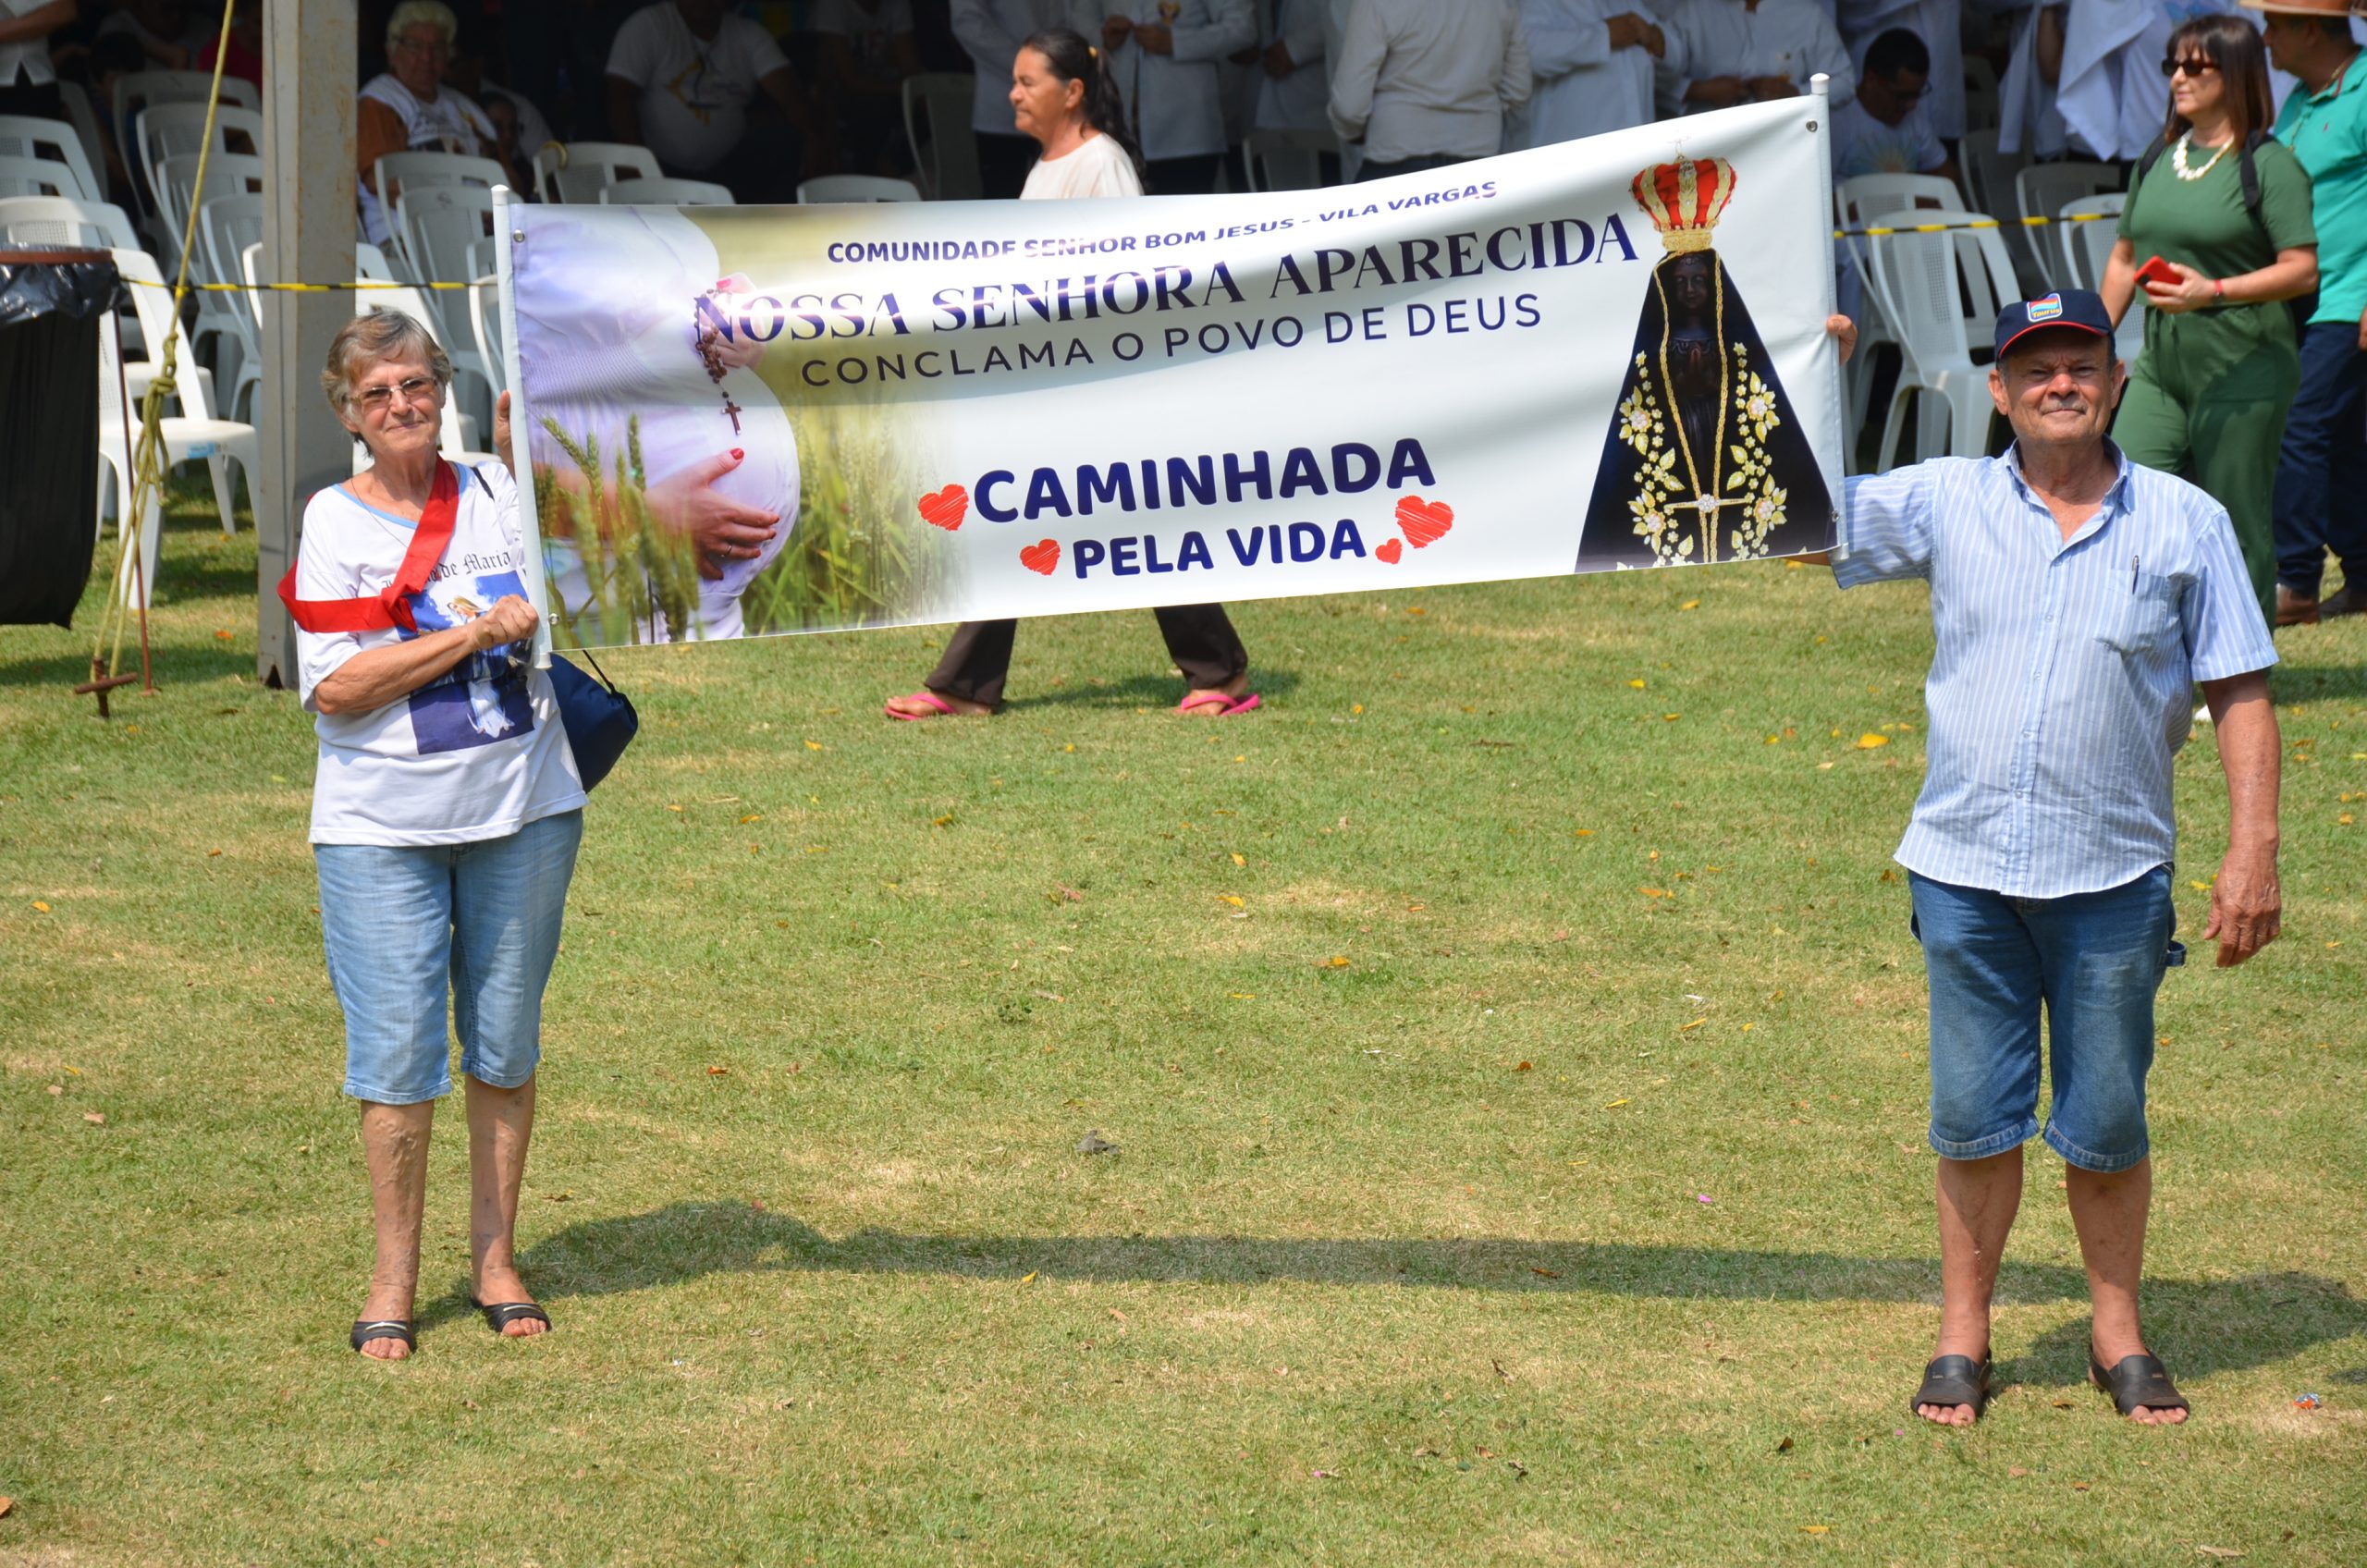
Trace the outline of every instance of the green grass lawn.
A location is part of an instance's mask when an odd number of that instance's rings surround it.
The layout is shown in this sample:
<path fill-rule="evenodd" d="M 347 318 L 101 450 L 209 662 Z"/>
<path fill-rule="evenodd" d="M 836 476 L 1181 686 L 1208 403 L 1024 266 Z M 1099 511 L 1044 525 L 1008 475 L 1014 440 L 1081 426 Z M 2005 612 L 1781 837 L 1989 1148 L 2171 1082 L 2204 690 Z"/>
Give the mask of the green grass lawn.
<path fill-rule="evenodd" d="M 2173 971 L 2160 1009 L 2149 1330 L 2198 1408 L 2186 1429 L 2130 1430 L 2084 1385 L 2085 1290 L 2052 1155 L 2038 1149 L 1996 1326 L 2004 1393 L 1976 1430 L 1944 1435 L 1907 1415 L 1936 1305 L 1920 967 L 1892 851 L 1919 782 L 1928 600 L 1912 585 L 1836 594 L 1825 571 L 1750 567 L 1241 606 L 1266 712 L 1189 723 L 1147 614 L 1031 622 L 1006 713 L 986 723 L 887 724 L 878 701 L 918 685 L 944 629 L 622 653 L 605 662 L 640 704 L 644 737 L 594 802 L 548 1007 L 541 1121 L 521 1219 L 521 1265 L 558 1326 L 534 1343 L 497 1341 L 465 1307 L 465 1153 L 455 1103 L 435 1145 L 419 1354 L 390 1367 L 345 1348 L 369 1254 L 368 1211 L 305 839 L 313 740 L 292 698 L 254 684 L 252 544 L 191 516 L 166 536 L 155 694 L 119 693 L 110 724 L 67 690 L 88 668 L 87 632 L 0 630 L 0 1562 L 31 1563 L 2132 1563 L 2367 1561 L 2367 1044 L 2359 1026 L 2367 948 L 2367 624 L 2284 633 L 2286 937 L 2246 969 Z M 2180 758 L 2182 934 L 2193 941 L 2225 832 L 2225 795 L 2207 727 Z"/>

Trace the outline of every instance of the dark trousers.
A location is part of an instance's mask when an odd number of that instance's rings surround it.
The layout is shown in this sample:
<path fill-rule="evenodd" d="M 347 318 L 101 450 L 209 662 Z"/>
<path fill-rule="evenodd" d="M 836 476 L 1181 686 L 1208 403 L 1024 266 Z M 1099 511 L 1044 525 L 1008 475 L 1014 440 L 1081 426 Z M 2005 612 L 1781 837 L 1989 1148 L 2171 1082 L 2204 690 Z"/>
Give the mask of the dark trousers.
<path fill-rule="evenodd" d="M 985 198 L 995 200 L 1017 199 L 1021 194 L 1027 176 L 1042 149 L 1038 142 L 1024 135 L 978 133 L 976 140 L 982 187 Z"/>
<path fill-rule="evenodd" d="M 1218 689 L 1245 672 L 1249 665 L 1246 653 L 1221 604 L 1158 607 L 1154 612 L 1171 657 L 1192 690 Z M 938 693 L 992 705 L 1000 704 L 1012 654 L 1017 620 L 962 622 L 949 642 L 938 667 L 926 677 L 926 687 Z"/>
<path fill-rule="evenodd" d="M 2357 322 L 2308 325 L 2300 342 L 2300 381 L 2285 426 L 2274 491 L 2274 526 L 2277 581 L 2300 594 L 2313 597 L 2319 594 L 2324 556 L 2329 549 L 2344 563 L 2347 582 L 2367 583 L 2367 352 L 2359 348 Z"/>
<path fill-rule="evenodd" d="M 1217 177 L 1224 163 L 1224 154 L 1220 153 L 1147 161 L 1143 166 L 1147 192 L 1157 194 L 1214 194 Z"/>
<path fill-rule="evenodd" d="M 0 85 L 0 115 L 18 116 L 60 121 L 67 119 L 62 94 L 55 82 L 36 85 L 21 80 Z"/>
<path fill-rule="evenodd" d="M 1366 161 L 1361 166 L 1357 178 L 1358 183 L 1408 174 L 1424 172 L 1453 166 L 1471 160 L 1453 155 L 1436 154 L 1420 156 L 1391 162 Z"/>

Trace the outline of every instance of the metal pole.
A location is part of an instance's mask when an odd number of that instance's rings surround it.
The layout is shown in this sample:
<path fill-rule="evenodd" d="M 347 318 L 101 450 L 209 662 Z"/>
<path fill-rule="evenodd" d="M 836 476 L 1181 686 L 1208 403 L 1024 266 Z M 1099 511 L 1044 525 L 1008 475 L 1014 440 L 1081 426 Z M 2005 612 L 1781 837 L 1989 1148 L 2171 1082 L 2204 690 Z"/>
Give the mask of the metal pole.
<path fill-rule="evenodd" d="M 355 68 L 358 38 L 356 0 L 272 0 L 264 8 L 264 160 L 267 170 L 261 278 L 267 281 L 341 281 L 354 276 L 356 234 Z M 267 687 L 294 685 L 295 632 L 276 593 L 276 584 L 295 559 L 301 510 L 313 493 L 350 475 L 352 444 L 320 396 L 318 379 L 332 337 L 353 311 L 350 293 L 262 295 L 262 378 L 256 402 L 261 467 L 252 479 L 258 549 L 258 676 Z"/>

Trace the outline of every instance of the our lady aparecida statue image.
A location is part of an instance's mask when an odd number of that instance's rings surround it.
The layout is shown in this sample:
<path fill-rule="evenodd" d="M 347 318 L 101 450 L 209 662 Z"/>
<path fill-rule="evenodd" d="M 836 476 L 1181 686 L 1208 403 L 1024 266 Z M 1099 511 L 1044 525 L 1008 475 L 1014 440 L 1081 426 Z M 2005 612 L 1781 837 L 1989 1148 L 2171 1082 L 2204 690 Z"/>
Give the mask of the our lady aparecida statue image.
<path fill-rule="evenodd" d="M 1582 531 L 1577 570 L 1700 564 L 1788 555 L 1826 548 L 1834 543 L 1833 504 L 1817 460 L 1744 303 L 1712 245 L 1711 231 L 1736 190 L 1736 170 L 1723 157 L 1661 164 L 1637 174 L 1631 193 L 1658 230 L 1666 253 L 1654 268 L 1628 368 Z"/>

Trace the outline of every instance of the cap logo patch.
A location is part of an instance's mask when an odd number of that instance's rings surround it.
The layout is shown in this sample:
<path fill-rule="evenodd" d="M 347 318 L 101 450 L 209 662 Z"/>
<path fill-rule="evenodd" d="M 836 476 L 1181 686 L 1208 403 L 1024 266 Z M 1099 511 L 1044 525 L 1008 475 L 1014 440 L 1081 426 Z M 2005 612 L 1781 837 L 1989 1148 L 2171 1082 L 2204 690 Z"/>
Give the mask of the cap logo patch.
<path fill-rule="evenodd" d="M 2029 301 L 2027 309 L 2027 318 L 2032 325 L 2060 318 L 2063 313 L 2063 304 L 2060 295 L 2056 293 Z"/>

